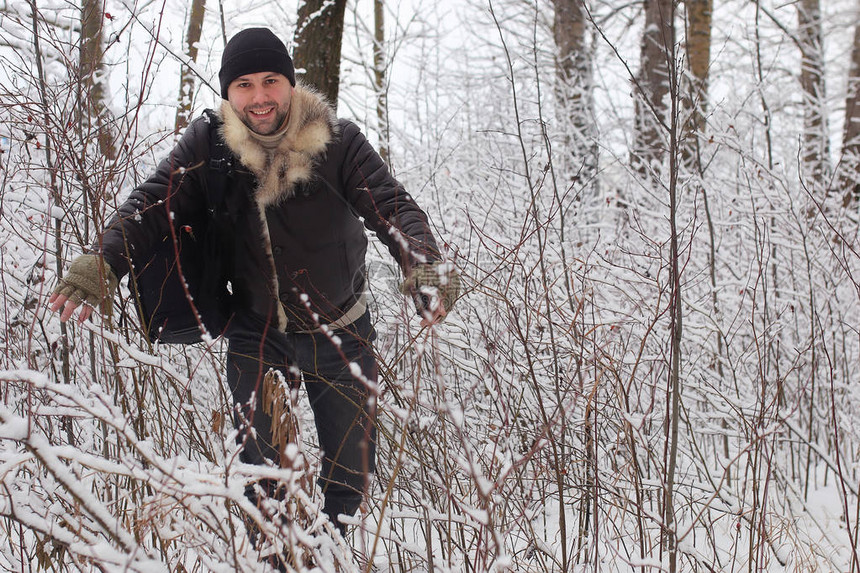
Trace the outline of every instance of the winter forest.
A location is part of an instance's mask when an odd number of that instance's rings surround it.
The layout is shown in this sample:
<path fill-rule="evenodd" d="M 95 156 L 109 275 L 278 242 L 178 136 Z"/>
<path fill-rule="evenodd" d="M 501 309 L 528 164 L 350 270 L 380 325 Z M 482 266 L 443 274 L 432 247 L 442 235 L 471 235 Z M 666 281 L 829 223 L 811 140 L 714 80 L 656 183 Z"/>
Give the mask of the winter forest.
<path fill-rule="evenodd" d="M 295 571 L 497 572 L 860 572 L 860 390 L 852 390 L 860 365 L 860 9 L 858 0 L 638 0 L 443 0 L 157 1 L 148 0 L 5 0 L 0 9 L 0 571 L 268 572 L 260 551 L 290 551 Z M 356 121 L 425 211 L 464 283 L 461 297 L 443 324 L 424 328 L 399 288 L 400 270 L 378 241 L 370 240 L 371 304 L 378 334 L 378 466 L 367 501 L 344 538 L 319 516 L 318 450 L 311 412 L 301 392 L 293 397 L 292 468 L 258 467 L 240 463 L 223 371 L 225 345 L 221 338 L 190 346 L 150 344 L 142 331 L 127 281 L 113 303 L 113 317 L 61 324 L 46 302 L 69 261 L 91 244 L 114 209 L 169 151 L 190 119 L 219 104 L 217 73 L 226 37 L 251 24 L 272 27 L 293 52 L 300 78 L 337 102 L 339 115 Z M 289 487 L 287 528 L 270 524 L 244 496 L 244 484 L 258 476 L 278 477 Z M 244 524 L 257 521 L 263 541 L 251 544 Z"/>

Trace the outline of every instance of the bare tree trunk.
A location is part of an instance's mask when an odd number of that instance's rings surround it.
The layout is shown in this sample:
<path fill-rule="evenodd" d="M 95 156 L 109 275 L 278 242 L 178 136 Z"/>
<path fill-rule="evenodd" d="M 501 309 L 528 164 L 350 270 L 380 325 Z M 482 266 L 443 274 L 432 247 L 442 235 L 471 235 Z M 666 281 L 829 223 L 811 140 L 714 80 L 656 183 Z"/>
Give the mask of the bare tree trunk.
<path fill-rule="evenodd" d="M 587 11 L 583 0 L 553 0 L 554 10 L 554 21 L 553 30 L 558 58 L 556 66 L 557 86 L 556 93 L 566 135 L 566 146 L 573 163 L 574 180 L 584 181 L 590 184 L 594 182 L 598 166 L 596 141 L 592 110 L 592 75 L 590 51 L 586 39 L 586 29 Z"/>
<path fill-rule="evenodd" d="M 36 0 L 30 0 L 32 32 L 33 36 L 34 57 L 36 65 L 39 93 L 44 109 L 48 110 L 48 97 L 45 82 L 45 76 L 42 62 L 43 58 L 40 40 L 38 23 L 40 18 Z M 53 168 L 53 158 L 52 139 L 45 134 L 45 155 L 50 177 L 50 189 L 53 205 L 61 205 L 61 199 L 56 178 L 57 170 Z M 68 337 L 68 328 L 66 323 L 61 323 L 60 351 L 63 380 L 68 384 L 71 380 L 70 349 Z M 57 277 L 62 278 L 64 266 L 62 232 L 62 221 L 58 218 L 53 218 L 53 229 L 54 251 Z M 46 126 L 51 125 L 46 111 Z"/>
<path fill-rule="evenodd" d="M 670 344 L 669 373 L 667 385 L 666 454 L 665 485 L 663 501 L 663 541 L 669 553 L 669 573 L 675 573 L 678 569 L 678 551 L 677 522 L 675 516 L 675 485 L 678 462 L 680 414 L 681 408 L 680 395 L 682 388 L 681 382 L 683 327 L 682 271 L 684 267 L 679 243 L 678 208 L 680 198 L 678 180 L 681 153 L 678 145 L 680 102 L 679 74 L 676 65 L 673 34 L 669 34 L 665 43 L 666 81 L 665 85 L 670 99 L 668 132 L 669 176 L 668 188 L 669 196 L 670 248 L 670 273 L 671 287 L 669 313 L 670 319 Z M 669 22 L 674 21 L 674 4 L 670 1 L 663 13 Z"/>
<path fill-rule="evenodd" d="M 376 93 L 379 140 L 379 154 L 385 162 L 389 164 L 389 140 L 390 136 L 388 118 L 388 110 L 385 54 L 384 50 L 385 34 L 384 11 L 384 0 L 374 0 L 374 76 Z"/>
<path fill-rule="evenodd" d="M 829 149 L 827 134 L 824 64 L 820 7 L 819 0 L 801 0 L 798 6 L 798 14 L 799 40 L 801 52 L 801 83 L 804 99 L 804 118 L 802 164 L 802 175 L 812 183 L 816 198 L 823 199 L 823 195 L 818 195 L 824 191 L 829 171 L 828 159 Z"/>
<path fill-rule="evenodd" d="M 100 0 L 83 0 L 81 11 L 81 40 L 79 70 L 79 77 L 83 101 L 82 109 L 86 109 L 89 117 L 82 118 L 84 123 L 88 123 L 96 129 L 100 152 L 111 160 L 117 156 L 107 108 L 104 102 L 105 96 L 103 73 L 102 23 L 104 18 L 103 5 Z"/>
<path fill-rule="evenodd" d="M 179 105 L 176 112 L 174 133 L 178 133 L 188 125 L 190 119 L 195 85 L 195 74 L 190 66 L 183 65 L 180 77 Z M 205 0 L 192 0 L 186 37 L 186 54 L 191 62 L 196 62 L 198 51 L 198 42 L 200 41 L 205 13 Z"/>
<path fill-rule="evenodd" d="M 683 125 L 681 145 L 682 160 L 687 168 L 697 173 L 704 180 L 704 170 L 700 144 L 706 137 L 708 101 L 713 0 L 685 0 L 686 8 L 686 50 L 689 72 L 686 81 L 684 101 L 688 115 Z M 716 260 L 716 235 L 706 187 L 697 184 L 697 191 L 702 196 L 709 241 L 708 260 L 710 284 L 712 288 L 711 301 L 714 316 L 718 316 L 720 307 L 718 296 Z M 719 380 L 724 380 L 723 356 L 724 348 L 722 337 L 717 332 L 715 355 L 713 359 L 714 367 Z M 722 452 L 725 458 L 729 460 L 729 433 L 724 432 L 721 440 Z M 725 468 L 726 483 L 731 484 L 730 468 Z"/>
<path fill-rule="evenodd" d="M 842 145 L 842 157 L 840 167 L 839 185 L 843 193 L 843 202 L 846 207 L 860 195 L 860 106 L 858 100 L 860 96 L 860 23 L 855 28 L 851 63 L 848 81 L 848 87 Z M 860 2 L 858 2 L 858 13 L 860 13 Z"/>
<path fill-rule="evenodd" d="M 658 169 L 666 153 L 666 143 L 661 134 L 668 134 L 668 129 L 666 125 L 667 111 L 666 97 L 669 91 L 669 59 L 674 39 L 673 6 L 672 0 L 645 0 L 645 25 L 641 45 L 640 70 L 636 80 L 635 117 L 633 149 L 630 162 L 642 173 L 648 172 L 650 167 Z"/>
<path fill-rule="evenodd" d="M 713 0 L 686 0 L 686 49 L 689 68 L 689 74 L 686 105 L 689 115 L 684 125 L 683 138 L 683 151 L 686 162 L 693 160 L 700 165 L 699 144 L 706 128 L 706 116 L 708 104 L 708 97 Z"/>
<path fill-rule="evenodd" d="M 304 83 L 316 89 L 333 105 L 337 105 L 340 75 L 341 52 L 346 0 L 305 0 L 299 4 L 297 25 L 294 37 L 294 59 L 297 70 L 304 70 L 302 77 Z"/>

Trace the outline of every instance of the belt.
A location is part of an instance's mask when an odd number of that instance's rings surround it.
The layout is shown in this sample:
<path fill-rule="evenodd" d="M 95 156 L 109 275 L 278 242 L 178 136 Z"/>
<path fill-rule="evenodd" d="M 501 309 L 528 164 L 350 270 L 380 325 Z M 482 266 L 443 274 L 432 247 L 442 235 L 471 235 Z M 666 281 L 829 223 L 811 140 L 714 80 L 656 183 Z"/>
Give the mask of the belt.
<path fill-rule="evenodd" d="M 356 321 L 364 315 L 367 309 L 367 300 L 366 289 L 363 288 L 361 294 L 356 302 L 337 319 L 324 325 L 328 329 L 343 329 Z M 292 332 L 303 334 L 319 333 L 322 332 L 322 326 L 309 330 L 298 330 Z"/>

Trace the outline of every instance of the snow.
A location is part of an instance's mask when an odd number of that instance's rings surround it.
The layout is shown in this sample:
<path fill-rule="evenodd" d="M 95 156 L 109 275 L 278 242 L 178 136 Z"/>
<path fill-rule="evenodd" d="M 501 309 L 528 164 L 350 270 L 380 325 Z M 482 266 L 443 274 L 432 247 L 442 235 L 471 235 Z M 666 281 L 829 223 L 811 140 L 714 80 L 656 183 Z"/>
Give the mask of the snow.
<path fill-rule="evenodd" d="M 800 170 L 803 117 L 797 82 L 798 55 L 791 35 L 797 6 L 731 1 L 715 10 L 706 132 L 698 140 L 704 171 L 680 167 L 676 213 L 669 214 L 669 166 L 653 181 L 630 170 L 633 106 L 631 95 L 642 29 L 640 4 L 593 5 L 595 135 L 569 125 L 555 88 L 551 3 L 493 2 L 498 29 L 486 5 L 458 1 L 387 4 L 391 165 L 413 198 L 426 209 L 447 257 L 443 270 L 458 269 L 464 294 L 441 327 L 420 328 L 412 302 L 397 291 L 400 275 L 386 249 L 371 241 L 370 305 L 376 324 L 380 379 L 369 401 L 378 409 L 378 473 L 345 541 L 320 517 L 319 452 L 310 405 L 301 397 L 295 406 L 302 438 L 287 447 L 288 469 L 242 464 L 223 369 L 225 341 L 209 336 L 197 347 L 150 346 L 136 328 L 134 302 L 124 285 L 113 318 L 64 325 L 44 309 L 59 266 L 90 244 L 120 199 L 170 150 L 186 8 L 110 1 L 105 27 L 109 65 L 101 75 L 124 147 L 118 160 L 104 160 L 86 121 L 66 127 L 77 89 L 67 64 L 76 58 L 74 29 L 41 36 L 48 106 L 40 101 L 28 14 L 0 21 L 8 46 L 1 46 L 0 203 L 0 569 L 106 571 L 264 571 L 259 555 L 291 548 L 313 554 L 321 571 L 507 571 L 662 571 L 670 568 L 665 510 L 669 453 L 677 447 L 671 493 L 678 571 L 848 571 L 857 534 L 860 404 L 855 373 L 860 353 L 856 206 L 841 207 L 841 189 L 817 190 Z M 357 121 L 377 142 L 374 93 L 369 89 L 370 4 L 349 5 L 340 113 Z M 840 0 L 823 6 L 832 166 L 840 158 L 848 59 L 857 6 Z M 672 268 L 670 214 L 679 223 L 681 323 L 679 440 L 672 441 L 670 375 Z M 295 5 L 242 2 L 224 4 L 227 35 L 245 25 L 277 22 L 285 38 L 295 17 Z M 284 528 L 244 498 L 245 485 L 261 478 L 279 479 L 289 490 Z M 221 52 L 220 19 L 214 6 L 208 13 L 195 70 L 213 85 Z M 569 146 L 572 132 L 598 147 L 601 161 L 593 186 Z M 40 4 L 41 13 L 57 22 L 78 22 L 76 6 Z M 192 99 L 197 111 L 220 103 L 216 92 L 204 87 Z M 245 520 L 259 524 L 263 548 L 252 548 Z M 355 379 L 370 384 L 357 363 L 343 364 Z M 406 251 L 409 241 L 393 227 L 388 233 Z M 339 345 L 337 330 L 322 331 Z"/>

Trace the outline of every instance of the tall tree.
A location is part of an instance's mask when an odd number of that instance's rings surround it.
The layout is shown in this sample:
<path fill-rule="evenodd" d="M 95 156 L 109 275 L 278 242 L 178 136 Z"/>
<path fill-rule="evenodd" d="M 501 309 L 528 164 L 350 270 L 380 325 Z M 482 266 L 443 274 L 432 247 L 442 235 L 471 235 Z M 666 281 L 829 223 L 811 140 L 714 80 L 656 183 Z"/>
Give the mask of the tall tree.
<path fill-rule="evenodd" d="M 195 74 L 190 65 L 183 65 L 181 70 L 180 79 L 179 104 L 175 119 L 175 134 L 179 132 L 188 125 L 192 109 L 193 96 L 195 85 Z M 188 21 L 188 26 L 186 34 L 186 55 L 191 63 L 196 62 L 198 51 L 198 42 L 200 41 L 205 13 L 205 0 L 192 0 Z"/>
<path fill-rule="evenodd" d="M 385 35 L 384 10 L 384 0 L 374 0 L 374 77 L 376 93 L 378 130 L 379 134 L 379 153 L 385 162 L 389 163 L 389 135 L 386 66 L 384 49 Z"/>
<path fill-rule="evenodd" d="M 553 32 L 558 58 L 556 66 L 557 87 L 556 92 L 559 107 L 563 116 L 561 120 L 565 127 L 567 149 L 573 162 L 574 177 L 582 181 L 593 182 L 597 171 L 597 156 L 592 109 L 592 75 L 590 51 L 587 44 L 587 11 L 583 0 L 553 0 L 554 10 Z"/>
<path fill-rule="evenodd" d="M 111 159 L 117 155 L 107 107 L 105 103 L 103 52 L 103 22 L 104 18 L 103 3 L 99 0 L 83 0 L 81 10 L 81 39 L 79 65 L 79 76 L 80 96 L 83 103 L 81 109 L 87 112 L 80 122 L 94 128 L 97 133 L 97 139 L 101 153 Z"/>
<path fill-rule="evenodd" d="M 684 154 L 687 159 L 698 157 L 698 143 L 706 128 L 706 120 L 709 80 L 713 0 L 685 0 L 686 10 L 686 50 L 689 69 L 689 75 L 686 93 L 688 116 L 684 126 Z"/>
<path fill-rule="evenodd" d="M 660 163 L 665 155 L 666 146 L 660 132 L 666 132 L 667 107 L 666 98 L 669 92 L 669 61 L 671 57 L 674 40 L 673 0 L 644 0 L 645 14 L 645 26 L 642 37 L 640 55 L 640 69 L 636 79 L 636 95 L 634 103 L 634 137 L 631 163 L 642 172 L 646 172 L 649 166 L 654 166 Z"/>
<path fill-rule="evenodd" d="M 315 88 L 336 107 L 338 98 L 340 75 L 341 52 L 346 0 L 304 0 L 298 7 L 298 19 L 294 39 L 294 59 L 297 69 L 304 70 L 302 78 L 305 84 Z"/>
<path fill-rule="evenodd" d="M 860 195 L 860 100 L 860 57 L 860 22 L 855 28 L 848 82 L 848 86 L 842 144 L 842 158 L 840 163 L 839 184 L 843 194 L 843 202 L 846 207 Z M 858 1 L 858 14 L 860 14 L 860 1 Z"/>
<path fill-rule="evenodd" d="M 712 29 L 713 0 L 685 0 L 686 11 L 686 50 L 689 72 L 686 78 L 685 93 L 686 106 L 688 115 L 683 126 L 681 149 L 683 159 L 687 167 L 696 171 L 705 179 L 700 144 L 704 137 L 707 125 L 707 120 L 710 60 Z M 716 256 L 717 247 L 715 230 L 709 203 L 708 192 L 704 185 L 699 185 L 697 190 L 702 196 L 708 232 L 709 247 L 708 252 L 708 267 L 711 286 L 711 301 L 715 316 L 719 311 L 720 306 L 718 298 Z M 716 352 L 713 360 L 714 368 L 720 380 L 724 378 L 724 346 L 722 337 L 716 337 Z M 728 459 L 730 444 L 727 431 L 722 439 L 723 455 Z M 731 474 L 727 467 L 726 476 L 727 482 L 731 483 Z"/>
<path fill-rule="evenodd" d="M 814 190 L 823 190 L 829 170 L 829 146 L 827 132 L 824 67 L 821 12 L 819 0 L 801 0 L 798 6 L 798 40 L 801 53 L 801 63 L 800 78 L 804 101 L 804 115 L 802 165 L 802 172 L 807 179 L 814 184 Z"/>

